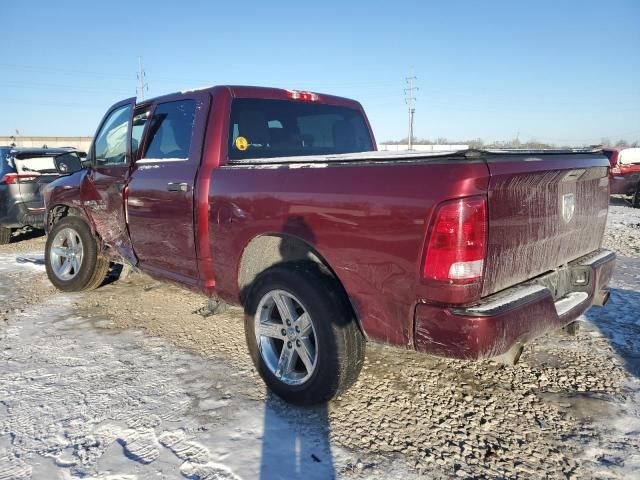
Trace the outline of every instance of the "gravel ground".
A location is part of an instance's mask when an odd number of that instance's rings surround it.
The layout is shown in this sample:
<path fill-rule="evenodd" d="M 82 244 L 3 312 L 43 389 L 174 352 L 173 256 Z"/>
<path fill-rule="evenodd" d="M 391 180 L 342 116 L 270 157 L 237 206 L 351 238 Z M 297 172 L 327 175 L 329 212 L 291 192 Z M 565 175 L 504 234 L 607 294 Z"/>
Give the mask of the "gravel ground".
<path fill-rule="evenodd" d="M 617 252 L 620 256 L 635 257 L 640 257 L 640 216 L 635 209 L 629 207 L 629 203 L 621 197 L 613 197 L 611 200 L 606 233 L 603 246 Z"/>
<path fill-rule="evenodd" d="M 24 478 L 73 478 L 92 474 L 97 478 L 229 478 L 530 478 L 640 478 L 640 318 L 640 212 L 613 198 L 604 245 L 620 254 L 610 302 L 605 308 L 594 307 L 583 317 L 577 337 L 553 332 L 527 346 L 518 366 L 508 368 L 488 361 L 475 363 L 440 359 L 377 345 L 369 345 L 364 370 L 355 386 L 325 408 L 305 409 L 286 405 L 266 393 L 246 354 L 240 309 L 207 317 L 203 298 L 136 273 L 92 292 L 75 295 L 59 295 L 47 284 L 38 255 L 23 255 L 43 248 L 43 238 L 32 238 L 0 248 L 0 265 L 7 265 L 0 280 L 0 341 L 0 479 L 13 478 L 1 472 L 24 470 Z M 48 383 L 50 376 L 77 378 Z"/>

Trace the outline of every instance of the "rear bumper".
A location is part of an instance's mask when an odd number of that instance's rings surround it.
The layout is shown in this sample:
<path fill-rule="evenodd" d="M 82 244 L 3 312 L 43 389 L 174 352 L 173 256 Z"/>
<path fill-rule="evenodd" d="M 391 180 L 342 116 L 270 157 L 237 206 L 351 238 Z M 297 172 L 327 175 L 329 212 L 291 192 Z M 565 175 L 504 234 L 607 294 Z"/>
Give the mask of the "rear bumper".
<path fill-rule="evenodd" d="M 589 284 L 582 286 L 576 286 L 565 296 L 556 300 L 548 288 L 534 281 L 522 284 L 486 298 L 481 304 L 472 307 L 454 308 L 423 304 L 418 304 L 415 311 L 414 334 L 416 351 L 453 358 L 476 359 L 493 357 L 507 352 L 514 344 L 527 342 L 547 332 L 570 323 L 586 311 L 594 302 L 610 281 L 615 263 L 615 253 L 601 250 L 576 260 L 569 265 L 570 271 L 587 271 L 589 276 Z"/>
<path fill-rule="evenodd" d="M 26 226 L 30 226 L 36 228 L 42 228 L 44 220 L 44 207 L 36 206 L 29 206 L 23 203 L 14 203 L 7 206 L 9 208 L 0 209 L 0 226 L 7 228 L 18 228 Z"/>

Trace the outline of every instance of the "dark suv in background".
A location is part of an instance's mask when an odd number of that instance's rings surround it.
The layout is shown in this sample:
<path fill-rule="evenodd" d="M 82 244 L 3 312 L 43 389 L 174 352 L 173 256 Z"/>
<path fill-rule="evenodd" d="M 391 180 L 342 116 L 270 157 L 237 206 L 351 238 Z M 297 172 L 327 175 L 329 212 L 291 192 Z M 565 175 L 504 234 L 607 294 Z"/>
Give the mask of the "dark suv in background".
<path fill-rule="evenodd" d="M 70 148 L 15 148 L 1 146 L 0 151 L 0 244 L 6 244 L 10 242 L 13 230 L 24 227 L 42 228 L 44 219 L 44 202 L 41 193 L 42 187 L 58 177 L 53 158 L 57 155 L 74 150 Z"/>

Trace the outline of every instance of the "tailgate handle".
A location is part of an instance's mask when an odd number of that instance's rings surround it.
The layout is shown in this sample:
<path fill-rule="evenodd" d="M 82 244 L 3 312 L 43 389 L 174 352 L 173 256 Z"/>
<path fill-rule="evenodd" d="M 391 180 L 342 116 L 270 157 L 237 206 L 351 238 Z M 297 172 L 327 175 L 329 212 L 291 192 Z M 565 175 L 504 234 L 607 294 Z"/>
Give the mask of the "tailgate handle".
<path fill-rule="evenodd" d="M 189 186 L 187 183 L 169 182 L 167 185 L 167 190 L 171 192 L 186 192 L 189 190 Z"/>

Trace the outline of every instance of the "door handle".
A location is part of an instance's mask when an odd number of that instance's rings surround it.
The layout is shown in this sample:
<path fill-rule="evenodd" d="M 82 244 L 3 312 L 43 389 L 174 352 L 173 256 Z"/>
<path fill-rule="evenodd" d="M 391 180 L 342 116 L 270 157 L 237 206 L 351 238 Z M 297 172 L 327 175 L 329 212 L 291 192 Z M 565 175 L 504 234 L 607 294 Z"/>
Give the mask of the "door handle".
<path fill-rule="evenodd" d="M 167 190 L 171 192 L 186 192 L 189 190 L 189 186 L 187 183 L 169 182 L 167 185 Z"/>

